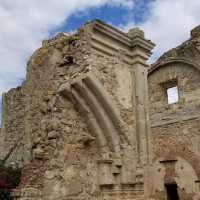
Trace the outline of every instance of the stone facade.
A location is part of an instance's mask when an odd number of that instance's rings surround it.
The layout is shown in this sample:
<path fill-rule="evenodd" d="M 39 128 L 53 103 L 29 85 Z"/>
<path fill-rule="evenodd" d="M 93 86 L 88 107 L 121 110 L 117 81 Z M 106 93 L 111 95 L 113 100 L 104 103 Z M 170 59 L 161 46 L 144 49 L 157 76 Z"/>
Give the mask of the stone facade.
<path fill-rule="evenodd" d="M 199 200 L 199 161 L 200 119 L 198 114 L 200 107 L 200 74 L 198 62 L 200 58 L 198 50 L 199 32 L 198 28 L 193 30 L 191 39 L 176 49 L 169 52 L 161 57 L 155 65 L 149 66 L 147 61 L 155 44 L 145 38 L 143 32 L 137 28 L 131 29 L 128 34 L 122 32 L 100 21 L 96 20 L 83 26 L 73 35 L 62 33 L 51 39 L 44 41 L 42 47 L 35 52 L 28 63 L 26 81 L 18 89 L 13 89 L 4 95 L 3 118 L 3 125 L 1 131 L 1 157 L 5 156 L 8 151 L 13 148 L 8 162 L 17 162 L 24 167 L 21 183 L 13 195 L 16 200 L 33 200 L 37 199 L 46 200 L 127 200 L 154 200 L 170 198 L 171 193 L 170 186 L 176 186 L 176 192 L 180 199 L 189 200 Z M 166 87 L 171 84 L 178 84 L 179 100 L 176 104 L 167 104 Z"/>
<path fill-rule="evenodd" d="M 199 186 L 200 173 L 199 169 L 200 163 L 200 98 L 200 68 L 199 64 L 200 58 L 200 51 L 199 47 L 200 37 L 200 27 L 193 30 L 190 39 L 175 49 L 171 50 L 162 56 L 152 67 L 148 76 L 149 96 L 149 105 L 151 124 L 151 130 L 153 141 L 153 151 L 154 155 L 153 162 L 154 169 L 152 173 L 153 177 L 152 178 L 153 182 L 151 194 L 153 199 L 166 199 L 166 188 L 170 185 L 176 185 L 178 194 L 180 199 L 200 199 L 200 184 Z M 175 104 L 168 104 L 167 99 L 167 88 L 172 87 L 173 86 L 177 86 L 179 99 Z"/>

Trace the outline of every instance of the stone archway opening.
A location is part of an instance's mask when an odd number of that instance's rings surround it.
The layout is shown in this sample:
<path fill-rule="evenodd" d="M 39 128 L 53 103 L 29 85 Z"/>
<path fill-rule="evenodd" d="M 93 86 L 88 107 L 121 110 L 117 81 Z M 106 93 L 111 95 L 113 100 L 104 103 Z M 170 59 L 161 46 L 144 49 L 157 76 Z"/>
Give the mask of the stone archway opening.
<path fill-rule="evenodd" d="M 167 195 L 167 200 L 180 200 L 177 188 L 177 184 L 175 183 L 171 184 L 165 184 L 166 191 Z"/>

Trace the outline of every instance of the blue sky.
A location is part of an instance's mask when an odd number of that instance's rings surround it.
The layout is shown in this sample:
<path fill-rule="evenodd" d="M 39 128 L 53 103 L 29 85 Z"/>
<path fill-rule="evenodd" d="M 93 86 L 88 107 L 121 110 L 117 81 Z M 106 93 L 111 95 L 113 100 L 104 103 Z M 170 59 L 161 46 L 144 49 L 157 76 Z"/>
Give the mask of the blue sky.
<path fill-rule="evenodd" d="M 26 71 L 26 62 L 34 51 L 41 46 L 42 40 L 51 37 L 58 32 L 71 32 L 75 30 L 87 21 L 98 18 L 124 31 L 128 31 L 131 27 L 138 26 L 144 30 L 147 38 L 152 40 L 157 45 L 151 60 L 152 62 L 164 52 L 169 49 L 176 46 L 189 38 L 190 30 L 200 24 L 200 0 L 194 0 L 190 1 L 186 0 L 72 0 L 14 0 L 0 0 L 0 22 L 1 26 L 0 35 L 0 58 L 1 62 L 0 69 L 0 95 L 10 89 L 19 85 L 25 79 Z"/>
<path fill-rule="evenodd" d="M 62 26 L 51 31 L 51 34 L 62 31 L 70 32 L 75 30 L 86 22 L 89 21 L 96 19 L 101 19 L 101 20 L 113 25 L 117 27 L 119 26 L 127 23 L 127 21 L 133 21 L 136 23 L 142 23 L 148 16 L 150 11 L 149 8 L 149 4 L 154 0 L 138 0 L 134 2 L 135 6 L 131 9 L 127 7 L 122 6 L 110 5 L 104 5 L 97 8 L 91 8 L 86 11 L 80 12 L 73 14 L 66 20 Z"/>

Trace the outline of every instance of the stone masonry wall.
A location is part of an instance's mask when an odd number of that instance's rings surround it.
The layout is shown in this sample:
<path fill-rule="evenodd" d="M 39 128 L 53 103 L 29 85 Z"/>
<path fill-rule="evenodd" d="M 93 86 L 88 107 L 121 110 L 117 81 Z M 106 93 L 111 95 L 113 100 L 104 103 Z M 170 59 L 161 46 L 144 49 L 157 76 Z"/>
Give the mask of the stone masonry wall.
<path fill-rule="evenodd" d="M 87 200 L 104 199 L 111 199 L 109 191 L 116 180 L 117 185 L 120 180 L 119 176 L 121 167 L 114 169 L 116 172 L 107 175 L 112 177 L 106 182 L 101 178 L 105 185 L 101 187 L 106 192 L 101 194 L 101 188 L 99 186 L 99 162 L 103 159 L 106 165 L 115 157 L 114 153 L 110 151 L 101 152 L 97 143 L 96 135 L 88 129 L 87 121 L 79 106 L 68 97 L 63 96 L 59 92 L 59 88 L 64 84 L 80 79 L 90 72 L 98 79 L 107 92 L 108 96 L 119 111 L 119 115 L 125 120 L 118 124 L 124 135 L 119 136 L 124 141 L 123 150 L 125 155 L 122 162 L 130 161 L 128 165 L 124 165 L 123 170 L 127 175 L 123 177 L 123 181 L 135 181 L 136 161 L 134 158 L 135 151 L 134 142 L 134 117 L 132 105 L 132 98 L 125 95 L 118 95 L 123 89 L 123 80 L 119 78 L 120 71 L 116 70 L 118 65 L 124 71 L 124 74 L 130 76 L 127 66 L 120 65 L 119 59 L 105 57 L 93 54 L 89 51 L 89 47 L 84 38 L 80 39 L 73 36 L 61 34 L 54 39 L 44 42 L 43 47 L 36 51 L 31 58 L 28 64 L 26 81 L 23 86 L 26 96 L 26 109 L 25 130 L 31 141 L 31 154 L 32 162 L 24 167 L 22 183 L 19 188 L 34 188 L 34 190 L 39 190 L 38 194 L 42 195 L 42 199 L 54 200 L 59 199 Z M 130 193 L 127 199 L 132 196 L 143 195 L 143 191 L 133 192 L 131 187 L 127 184 L 127 188 L 131 189 Z M 124 195 L 119 190 L 117 193 L 113 191 L 113 199 L 117 195 Z M 130 91 L 131 77 L 127 82 L 127 86 Z M 131 146 L 126 143 L 128 137 L 131 142 Z M 26 194 L 25 192 L 21 197 Z"/>
<path fill-rule="evenodd" d="M 10 97 L 7 104 L 10 110 L 6 114 L 4 127 L 12 127 L 12 121 L 19 122 L 14 118 L 6 121 L 6 117 L 21 116 L 19 124 L 23 124 L 22 130 L 16 126 L 11 133 L 15 139 L 18 132 L 26 136 L 21 140 L 28 145 L 24 150 L 30 154 L 29 158 L 20 154 L 25 161 L 23 168 L 21 184 L 13 194 L 15 199 L 22 200 L 26 199 L 31 200 L 39 199 L 46 200 L 115 200 L 116 198 L 126 200 L 140 200 L 146 198 L 144 192 L 144 181 L 146 177 L 146 172 L 149 156 L 149 138 L 146 138 L 148 129 L 147 104 L 147 95 L 140 91 L 146 91 L 147 59 L 150 54 L 154 44 L 144 38 L 144 33 L 138 29 L 133 29 L 129 35 L 98 21 L 86 25 L 73 35 L 62 33 L 49 40 L 44 41 L 41 48 L 34 53 L 28 63 L 26 79 L 21 88 L 13 90 L 16 95 L 21 97 L 17 100 L 10 98 L 13 96 L 6 94 Z M 144 83 L 136 83 L 136 74 L 144 81 Z M 17 155 L 11 158 L 16 161 Z M 15 149 L 14 155 L 18 153 Z M 23 107 L 18 108 L 18 104 Z"/>
<path fill-rule="evenodd" d="M 146 62 L 154 45 L 151 41 L 145 39 L 143 32 L 137 28 L 132 29 L 126 34 L 100 21 L 97 20 L 86 25 L 73 35 L 61 33 L 49 40 L 43 41 L 42 47 L 33 54 L 28 63 L 26 79 L 22 86 L 11 90 L 4 95 L 3 118 L 3 125 L 0 132 L 1 158 L 14 148 L 7 163 L 15 162 L 23 165 L 22 179 L 20 185 L 13 194 L 14 198 L 18 200 L 87 200 L 148 200 L 167 200 L 169 186 L 175 186 L 180 199 L 187 200 L 200 200 L 200 186 L 200 94 L 200 48 L 200 27 L 195 28 L 191 34 L 191 38 L 178 47 L 164 54 L 149 70 L 148 80 L 149 98 L 147 92 L 147 70 L 149 66 Z M 177 85 L 179 98 L 177 103 L 167 104 L 167 88 Z M 151 128 L 151 135 L 149 129 L 149 124 Z M 149 101 L 149 111 L 147 105 Z"/>
<path fill-rule="evenodd" d="M 8 165 L 11 162 L 21 165 L 24 161 L 26 159 L 29 157 L 29 153 L 26 151 L 29 151 L 28 147 L 28 143 L 27 139 L 25 135 L 25 96 L 22 88 L 18 86 L 18 88 L 10 90 L 7 94 L 4 94 L 3 101 L 3 116 L 2 123 L 3 125 L 1 133 L 1 138 L 3 138 L 2 143 L 3 152 L 2 150 L 1 152 L 1 156 L 2 160 L 10 151 L 10 156 L 7 162 Z"/>
<path fill-rule="evenodd" d="M 51 41 L 44 43 L 42 48 L 35 53 L 29 63 L 28 69 L 27 80 L 25 84 L 25 90 L 29 95 L 27 98 L 28 103 L 27 130 L 31 138 L 32 144 L 32 159 L 36 161 L 32 163 L 34 170 L 29 174 L 25 169 L 24 176 L 30 176 L 24 184 L 27 187 L 33 187 L 42 190 L 43 199 L 85 199 L 94 198 L 97 192 L 95 184 L 97 184 L 95 179 L 97 170 L 95 159 L 98 159 L 98 156 L 95 142 L 92 142 L 93 138 L 88 131 L 87 127 L 83 119 L 75 109 L 73 104 L 58 94 L 58 90 L 60 85 L 68 80 L 70 76 L 84 70 L 84 62 L 83 58 L 84 52 L 84 48 L 78 48 L 84 44 L 79 43 L 65 35 L 60 35 L 55 41 Z M 68 63 L 67 59 L 73 55 L 73 61 Z M 38 167 L 37 160 L 41 160 L 43 164 Z M 80 68 L 79 61 L 82 64 Z"/>
<path fill-rule="evenodd" d="M 176 183 L 178 187 L 179 198 L 187 200 L 199 198 L 199 183 L 200 173 L 199 169 L 200 161 L 200 148 L 199 144 L 200 140 L 200 81 L 200 71 L 195 67 L 183 62 L 172 62 L 161 67 L 150 73 L 148 80 L 149 84 L 149 92 L 151 128 L 153 139 L 154 163 L 154 169 L 152 173 L 154 182 L 154 186 L 152 188 L 152 199 L 166 199 L 166 190 L 165 185 Z M 179 96 L 179 102 L 172 104 L 168 104 L 167 99 L 167 87 L 174 84 L 178 86 Z"/>

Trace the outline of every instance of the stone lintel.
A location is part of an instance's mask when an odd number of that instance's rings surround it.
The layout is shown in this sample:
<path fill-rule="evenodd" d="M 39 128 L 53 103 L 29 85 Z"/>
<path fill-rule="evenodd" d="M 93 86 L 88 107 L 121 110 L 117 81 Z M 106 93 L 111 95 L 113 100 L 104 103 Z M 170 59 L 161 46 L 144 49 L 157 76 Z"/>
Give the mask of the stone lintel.
<path fill-rule="evenodd" d="M 166 160 L 162 160 L 159 162 L 164 164 L 177 162 L 177 159 L 164 159 Z"/>
<path fill-rule="evenodd" d="M 102 160 L 98 160 L 97 162 L 100 164 L 112 164 L 113 162 L 113 160 L 109 159 L 106 159 Z"/>

